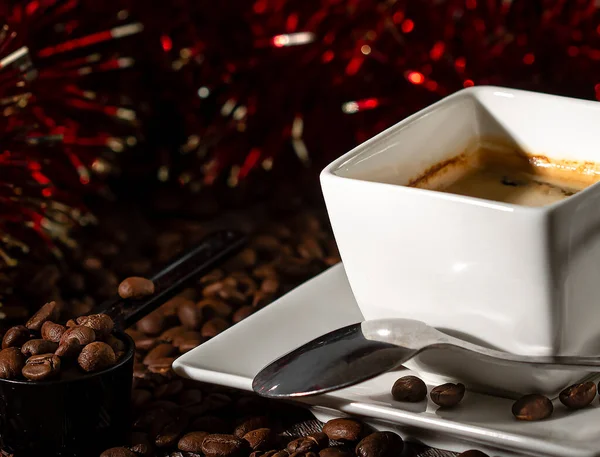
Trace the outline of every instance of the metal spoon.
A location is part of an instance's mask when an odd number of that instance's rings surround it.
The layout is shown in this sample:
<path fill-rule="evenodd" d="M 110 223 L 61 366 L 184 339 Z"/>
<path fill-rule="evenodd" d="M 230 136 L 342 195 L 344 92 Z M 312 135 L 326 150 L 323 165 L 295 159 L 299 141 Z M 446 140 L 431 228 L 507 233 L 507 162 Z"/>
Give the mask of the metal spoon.
<path fill-rule="evenodd" d="M 297 397 L 322 394 L 357 384 L 396 368 L 425 350 L 432 349 L 453 349 L 465 351 L 506 364 L 523 364 L 554 369 L 600 371 L 600 356 L 523 356 L 490 349 L 447 335 L 422 322 L 408 319 L 382 319 L 362 322 L 338 329 L 311 341 L 268 365 L 256 375 L 253 381 L 253 390 L 260 395 L 273 398 Z"/>

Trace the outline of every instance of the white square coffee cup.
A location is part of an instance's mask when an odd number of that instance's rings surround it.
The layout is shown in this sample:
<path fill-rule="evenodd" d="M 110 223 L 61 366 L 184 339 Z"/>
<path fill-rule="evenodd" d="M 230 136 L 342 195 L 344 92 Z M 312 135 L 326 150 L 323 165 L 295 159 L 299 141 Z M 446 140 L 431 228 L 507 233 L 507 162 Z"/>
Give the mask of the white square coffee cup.
<path fill-rule="evenodd" d="M 459 336 L 520 355 L 600 354 L 600 185 L 593 185 L 565 200 L 543 207 L 527 207 L 405 186 L 430 167 L 472 149 L 478 140 L 499 139 L 532 154 L 542 154 L 550 159 L 600 163 L 600 103 L 503 88 L 482 86 L 462 90 L 407 118 L 331 163 L 321 174 L 321 182 L 329 216 L 353 292 L 365 319 L 400 317 L 418 319 Z M 490 374 L 470 369 L 471 383 L 509 392 L 536 391 L 554 393 L 568 382 L 580 379 L 586 374 L 533 369 L 509 379 L 490 382 Z M 461 376 L 460 360 L 440 356 L 429 364 L 432 371 L 455 379 Z"/>

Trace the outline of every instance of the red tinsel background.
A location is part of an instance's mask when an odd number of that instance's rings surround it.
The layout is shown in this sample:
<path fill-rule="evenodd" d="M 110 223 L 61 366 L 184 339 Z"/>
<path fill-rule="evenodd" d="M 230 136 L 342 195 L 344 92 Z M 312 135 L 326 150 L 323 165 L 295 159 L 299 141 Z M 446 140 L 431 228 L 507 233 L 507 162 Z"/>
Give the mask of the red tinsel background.
<path fill-rule="evenodd" d="M 177 82 L 177 91 L 166 90 L 176 105 L 186 129 L 186 141 L 164 162 L 160 177 L 174 180 L 195 190 L 214 182 L 225 173 L 228 184 L 234 186 L 257 170 L 271 170 L 292 157 L 296 166 L 320 166 L 413 112 L 463 87 L 486 84 L 516 87 L 586 98 L 600 98 L 600 4 L 593 0 L 345 0 L 256 0 L 252 2 L 225 0 L 215 3 L 178 0 L 154 15 L 162 19 L 152 26 Z"/>
<path fill-rule="evenodd" d="M 61 246 L 72 244 L 70 230 L 89 221 L 81 197 L 110 190 L 100 178 L 123 171 L 174 184 L 194 193 L 216 184 L 257 186 L 273 176 L 299 175 L 303 169 L 315 172 L 332 159 L 417 110 L 465 86 L 489 84 L 529 89 L 590 99 L 600 99 L 600 4 L 593 0 L 223 0 L 216 3 L 180 0 L 170 2 L 65 0 L 3 0 L 0 5 L 4 26 L 0 31 L 0 93 L 3 148 L 0 174 L 1 258 L 8 266 L 32 246 L 46 246 L 58 256 Z"/>

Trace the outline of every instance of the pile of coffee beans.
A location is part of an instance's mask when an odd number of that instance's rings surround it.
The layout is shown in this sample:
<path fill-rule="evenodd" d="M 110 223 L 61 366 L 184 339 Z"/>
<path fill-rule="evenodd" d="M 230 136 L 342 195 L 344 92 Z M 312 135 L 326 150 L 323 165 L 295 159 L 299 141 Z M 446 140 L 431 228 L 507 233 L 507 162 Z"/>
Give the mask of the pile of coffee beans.
<path fill-rule="evenodd" d="M 399 378 L 394 384 L 391 392 L 393 397 L 396 401 L 413 402 L 419 402 L 425 400 L 427 395 L 427 386 L 420 378 L 411 375 Z M 455 384 L 451 383 L 446 383 L 432 389 L 430 393 L 430 399 L 436 404 L 441 407 L 450 408 L 459 404 L 463 398 L 465 393 L 465 386 L 460 383 Z"/>
<path fill-rule="evenodd" d="M 216 417 L 205 417 L 200 420 L 188 421 L 188 425 L 178 427 L 184 430 L 174 434 L 172 426 L 168 437 L 165 433 L 165 441 L 179 450 L 168 455 L 172 456 L 239 457 L 372 457 L 396 457 L 402 453 L 404 443 L 400 436 L 392 432 L 380 432 L 369 430 L 361 423 L 352 419 L 334 419 L 325 424 L 320 431 L 305 434 L 299 437 L 295 437 L 279 432 L 277 423 L 267 416 L 249 416 L 233 422 L 228 422 Z M 152 444 L 138 439 L 139 443 L 129 446 L 109 449 L 102 453 L 100 457 L 135 457 L 152 455 Z M 200 428 L 204 430 L 193 430 Z"/>
<path fill-rule="evenodd" d="M 96 314 L 79 317 L 75 320 L 69 320 L 64 326 L 55 322 L 60 316 L 60 309 L 55 301 L 45 303 L 25 324 L 11 327 L 2 337 L 2 350 L 0 350 L 0 379 L 25 379 L 31 381 L 41 381 L 58 378 L 62 375 L 70 377 L 79 373 L 97 372 L 115 365 L 125 353 L 126 345 L 122 340 L 113 335 L 114 322 L 108 315 Z"/>

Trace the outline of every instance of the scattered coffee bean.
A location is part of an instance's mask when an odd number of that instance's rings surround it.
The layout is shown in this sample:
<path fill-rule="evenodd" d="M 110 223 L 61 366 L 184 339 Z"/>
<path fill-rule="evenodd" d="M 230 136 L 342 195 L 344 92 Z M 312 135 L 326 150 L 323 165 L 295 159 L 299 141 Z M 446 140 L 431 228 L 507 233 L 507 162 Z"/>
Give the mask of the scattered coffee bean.
<path fill-rule="evenodd" d="M 41 335 L 43 339 L 57 343 L 59 343 L 63 334 L 68 330 L 63 326 L 59 324 L 54 323 L 50 321 L 45 321 L 41 328 Z"/>
<path fill-rule="evenodd" d="M 37 355 L 50 353 L 54 353 L 58 347 L 58 344 L 54 342 L 41 339 L 32 339 L 23 344 L 21 351 L 26 357 L 29 357 Z"/>
<path fill-rule="evenodd" d="M 10 347 L 20 347 L 30 339 L 30 332 L 28 328 L 22 325 L 18 325 L 11 328 L 6 332 L 2 340 L 2 350 Z"/>
<path fill-rule="evenodd" d="M 24 377 L 32 381 L 39 381 L 49 379 L 58 376 L 60 372 L 61 362 L 60 358 L 52 353 L 37 355 L 28 358 L 22 370 L 22 373 Z"/>
<path fill-rule="evenodd" d="M 319 453 L 319 457 L 354 457 L 354 453 L 350 451 L 343 448 L 337 447 L 327 447 L 329 448 L 322 449 Z"/>
<path fill-rule="evenodd" d="M 346 442 L 354 442 L 361 439 L 364 431 L 363 425 L 358 421 L 351 419 L 340 418 L 328 421 L 323 428 L 323 432 L 332 440 Z"/>
<path fill-rule="evenodd" d="M 101 457 L 140 457 L 135 453 L 127 448 L 123 447 L 116 447 L 107 450 L 103 452 L 100 456 Z"/>
<path fill-rule="evenodd" d="M 595 397 L 597 392 L 596 384 L 593 382 L 584 382 L 586 383 L 575 384 L 568 387 L 561 392 L 559 396 L 560 401 L 566 406 L 571 409 L 580 409 L 589 405 Z"/>
<path fill-rule="evenodd" d="M 465 392 L 465 387 L 462 383 L 455 384 L 451 383 L 447 383 L 431 389 L 430 397 L 433 402 L 442 407 L 452 407 L 457 405 L 463 399 Z"/>
<path fill-rule="evenodd" d="M 458 455 L 458 457 L 489 457 L 488 455 L 478 450 L 468 450 Z"/>
<path fill-rule="evenodd" d="M 202 444 L 204 440 L 210 434 L 202 431 L 197 431 L 195 432 L 187 433 L 180 439 L 177 446 L 179 450 L 189 452 L 199 453 L 202 452 Z"/>
<path fill-rule="evenodd" d="M 248 419 L 243 422 L 236 427 L 233 434 L 237 437 L 242 438 L 246 434 L 251 431 L 270 426 L 269 425 L 269 421 L 267 417 L 263 416 L 256 416 Z"/>
<path fill-rule="evenodd" d="M 103 342 L 92 342 L 84 347 L 79 355 L 77 360 L 80 367 L 87 372 L 93 372 L 102 370 L 116 364 L 116 357 L 112 348 L 107 344 Z"/>
<path fill-rule="evenodd" d="M 155 290 L 154 282 L 148 279 L 140 277 L 129 277 L 121 282 L 118 287 L 118 293 L 121 298 L 127 299 L 131 298 L 138 299 L 154 294 Z"/>
<path fill-rule="evenodd" d="M 105 342 L 110 345 L 113 350 L 115 354 L 119 352 L 123 352 L 126 350 L 126 346 L 124 342 L 120 339 L 111 334 L 108 334 L 104 339 Z"/>
<path fill-rule="evenodd" d="M 237 323 L 241 321 L 249 316 L 255 312 L 256 310 L 254 307 L 247 305 L 241 307 L 233 314 L 232 319 L 233 323 Z"/>
<path fill-rule="evenodd" d="M 104 339 L 109 336 L 112 332 L 114 328 L 114 322 L 108 315 L 104 314 L 95 314 L 91 315 L 78 317 L 76 321 L 79 326 L 80 325 L 88 327 L 94 330 L 96 337 L 100 339 Z"/>
<path fill-rule="evenodd" d="M 73 357 L 80 353 L 81 349 L 85 346 L 95 341 L 95 331 L 89 327 L 78 325 L 78 326 L 70 328 L 65 331 L 60 339 L 59 346 L 55 353 L 59 356 L 64 357 Z"/>
<path fill-rule="evenodd" d="M 152 394 L 148 390 L 140 389 L 133 389 L 131 396 L 131 403 L 134 408 L 138 409 L 149 403 L 152 398 Z"/>
<path fill-rule="evenodd" d="M 208 321 L 202 326 L 201 331 L 201 335 L 208 338 L 213 337 L 217 335 L 229 327 L 229 325 L 227 321 L 221 318 L 213 318 Z"/>
<path fill-rule="evenodd" d="M 225 434 L 230 430 L 230 426 L 228 422 L 221 418 L 213 416 L 208 415 L 204 415 L 197 418 L 189 425 L 191 429 L 206 431 L 210 434 Z M 207 410 L 204 411 L 206 414 Z"/>
<path fill-rule="evenodd" d="M 15 347 L 9 347 L 0 351 L 0 378 L 5 379 L 15 379 L 20 376 L 25 362 L 25 358 L 19 349 Z"/>
<path fill-rule="evenodd" d="M 355 452 L 358 457 L 396 457 L 400 455 L 404 447 L 404 443 L 400 436 L 392 432 L 375 432 L 362 439 L 355 448 Z"/>
<path fill-rule="evenodd" d="M 178 313 L 178 317 L 182 325 L 187 329 L 196 330 L 200 328 L 203 320 L 203 315 L 202 308 L 198 306 L 193 301 L 188 301 L 179 307 Z"/>
<path fill-rule="evenodd" d="M 189 418 L 184 415 L 179 415 L 173 420 L 167 423 L 156 436 L 155 443 L 158 448 L 163 448 L 173 446 L 179 439 L 185 430 L 189 422 Z"/>
<path fill-rule="evenodd" d="M 167 357 L 173 355 L 176 351 L 175 347 L 171 344 L 167 343 L 162 343 L 153 348 L 146 356 L 142 362 L 146 365 L 152 365 L 156 360 Z"/>
<path fill-rule="evenodd" d="M 275 443 L 275 439 L 276 437 L 273 431 L 269 428 L 258 428 L 260 429 L 253 430 L 247 433 L 243 437 L 243 439 L 248 442 L 249 446 L 253 450 L 265 451 L 271 449 Z"/>
<path fill-rule="evenodd" d="M 160 334 L 163 330 L 165 325 L 165 320 L 163 314 L 158 310 L 149 314 L 143 318 L 138 321 L 137 325 L 137 329 L 142 332 L 149 335 L 156 335 Z"/>
<path fill-rule="evenodd" d="M 202 444 L 202 451 L 206 457 L 242 457 L 248 450 L 248 445 L 246 441 L 233 435 L 219 434 L 213 434 L 205 437 Z"/>
<path fill-rule="evenodd" d="M 393 397 L 396 401 L 411 402 L 419 402 L 424 400 L 427 395 L 427 386 L 421 379 L 415 376 L 405 376 L 398 379 L 394 384 L 391 392 Z"/>
<path fill-rule="evenodd" d="M 548 418 L 553 413 L 553 404 L 547 397 L 537 394 L 530 394 L 522 397 L 513 404 L 512 409 L 512 413 L 518 420 L 529 421 L 535 421 Z"/>
<path fill-rule="evenodd" d="M 43 324 L 48 320 L 53 321 L 57 320 L 59 316 L 60 312 L 58 305 L 54 300 L 50 302 L 45 304 L 29 319 L 25 325 L 29 330 L 36 331 L 40 331 Z"/>

